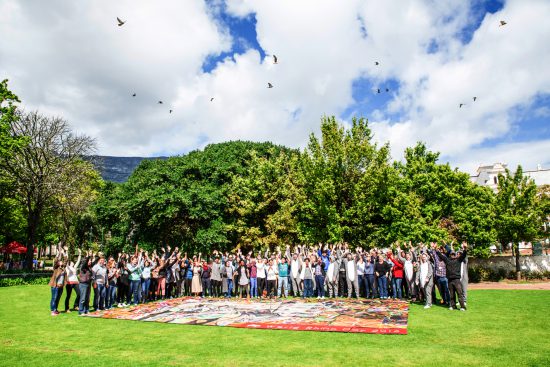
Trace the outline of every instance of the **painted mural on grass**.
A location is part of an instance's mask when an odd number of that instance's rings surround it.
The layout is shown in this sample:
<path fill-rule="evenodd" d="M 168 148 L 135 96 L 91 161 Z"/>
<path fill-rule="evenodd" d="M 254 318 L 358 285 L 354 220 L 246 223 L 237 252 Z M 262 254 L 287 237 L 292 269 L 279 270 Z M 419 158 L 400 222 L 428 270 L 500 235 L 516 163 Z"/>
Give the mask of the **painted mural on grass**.
<path fill-rule="evenodd" d="M 171 323 L 189 325 L 225 326 L 241 328 L 317 331 L 386 334 L 407 334 L 408 311 L 409 307 L 408 302 L 397 300 L 349 300 L 345 299 L 311 300 L 299 300 L 301 299 L 261 301 L 241 299 L 206 299 L 186 297 L 149 303 L 127 308 L 118 308 L 95 312 L 88 315 L 90 317 Z"/>

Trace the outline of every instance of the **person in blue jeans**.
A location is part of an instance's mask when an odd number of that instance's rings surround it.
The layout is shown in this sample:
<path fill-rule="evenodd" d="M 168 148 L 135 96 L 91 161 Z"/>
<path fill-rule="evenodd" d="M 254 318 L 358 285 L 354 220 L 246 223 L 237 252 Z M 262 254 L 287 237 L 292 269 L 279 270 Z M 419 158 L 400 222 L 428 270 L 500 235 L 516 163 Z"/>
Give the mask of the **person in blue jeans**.
<path fill-rule="evenodd" d="M 130 292 L 133 296 L 132 298 L 131 305 L 139 304 L 140 300 L 141 286 L 141 276 L 143 268 L 143 263 L 140 256 L 139 259 L 135 254 L 131 259 L 131 263 L 126 265 L 129 272 Z"/>
<path fill-rule="evenodd" d="M 94 310 L 103 310 L 105 306 L 106 292 L 106 285 L 108 285 L 107 269 L 105 265 L 105 257 L 100 257 L 96 265 L 94 265 L 92 269 L 93 279 L 94 280 L 93 284 L 95 289 L 94 304 Z"/>
<path fill-rule="evenodd" d="M 431 254 L 434 261 L 435 280 L 441 296 L 445 305 L 449 306 L 450 302 L 450 294 L 448 285 L 447 272 L 446 265 L 444 261 L 440 260 L 436 253 L 436 244 L 431 242 Z M 435 291 L 433 294 L 435 295 Z"/>
<path fill-rule="evenodd" d="M 289 266 L 285 257 L 282 257 L 281 262 L 278 263 L 278 273 L 279 277 L 278 282 L 278 288 L 277 297 L 281 297 L 283 294 L 285 298 L 288 297 L 288 286 Z"/>
<path fill-rule="evenodd" d="M 225 295 L 225 298 L 231 298 L 233 287 L 233 282 L 234 268 L 231 261 L 227 260 L 229 261 L 226 261 L 226 264 L 222 271 L 223 275 L 227 280 L 227 291 Z"/>
<path fill-rule="evenodd" d="M 56 260 L 54 266 L 54 271 L 50 280 L 49 284 L 51 288 L 51 298 L 50 305 L 51 315 L 54 316 L 58 315 L 59 313 L 57 309 L 63 288 L 65 284 L 65 268 L 63 262 L 60 260 Z"/>
<path fill-rule="evenodd" d="M 79 302 L 79 315 L 88 314 L 89 310 L 90 294 L 90 285 L 92 278 L 92 273 L 90 268 L 92 261 L 90 257 L 86 257 L 82 263 L 79 275 L 79 291 L 80 295 Z"/>
<path fill-rule="evenodd" d="M 302 298 L 308 298 L 313 296 L 313 285 L 314 271 L 310 263 L 309 258 L 306 258 L 301 271 L 300 278 L 304 284 L 304 288 Z"/>
<path fill-rule="evenodd" d="M 369 253 L 366 257 L 365 266 L 366 289 L 366 298 L 373 298 L 376 296 L 375 287 L 375 282 L 374 269 L 375 265 L 373 259 Z"/>
<path fill-rule="evenodd" d="M 390 266 L 384 260 L 382 256 L 379 256 L 378 261 L 375 265 L 375 273 L 378 278 L 378 286 L 380 299 L 388 299 L 388 286 L 387 279 L 389 274 Z"/>
<path fill-rule="evenodd" d="M 118 274 L 119 272 L 117 268 L 115 260 L 111 257 L 108 262 L 107 267 L 108 284 L 106 300 L 106 309 L 111 309 L 114 305 L 116 300 L 117 284 Z"/>

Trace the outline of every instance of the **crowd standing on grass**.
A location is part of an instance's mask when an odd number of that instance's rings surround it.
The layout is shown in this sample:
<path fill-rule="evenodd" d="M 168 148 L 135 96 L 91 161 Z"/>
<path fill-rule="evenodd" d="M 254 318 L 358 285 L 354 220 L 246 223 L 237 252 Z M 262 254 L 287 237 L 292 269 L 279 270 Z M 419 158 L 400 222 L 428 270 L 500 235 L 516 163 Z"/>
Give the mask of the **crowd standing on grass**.
<path fill-rule="evenodd" d="M 189 256 L 177 248 L 163 247 L 159 253 L 144 251 L 136 246 L 134 254 L 120 253 L 115 257 L 89 251 L 83 255 L 79 248 L 76 262 L 67 258 L 67 249 L 60 249 L 54 263 L 54 271 L 49 284 L 51 288 L 51 315 L 59 314 L 58 307 L 65 288 L 65 311 L 78 310 L 79 315 L 90 313 L 90 297 L 93 293 L 92 310 L 103 310 L 115 307 L 125 307 L 152 301 L 183 296 L 259 298 L 295 297 L 323 299 L 341 297 L 354 298 L 405 299 L 415 302 L 425 302 L 425 308 L 429 308 L 434 304 L 440 304 L 452 309 L 466 310 L 468 278 L 467 244 L 463 243 L 455 252 L 452 244 L 441 245 L 433 243 L 414 246 L 409 242 L 400 246 L 398 242 L 393 249 L 372 249 L 368 251 L 357 246 L 353 251 L 347 243 L 311 246 L 287 246 L 283 253 L 279 248 L 272 252 L 242 254 L 241 249 L 231 253 L 214 250 L 208 257 L 201 254 Z M 442 299 L 436 300 L 436 288 Z M 71 297 L 74 292 L 75 298 L 71 307 Z"/>

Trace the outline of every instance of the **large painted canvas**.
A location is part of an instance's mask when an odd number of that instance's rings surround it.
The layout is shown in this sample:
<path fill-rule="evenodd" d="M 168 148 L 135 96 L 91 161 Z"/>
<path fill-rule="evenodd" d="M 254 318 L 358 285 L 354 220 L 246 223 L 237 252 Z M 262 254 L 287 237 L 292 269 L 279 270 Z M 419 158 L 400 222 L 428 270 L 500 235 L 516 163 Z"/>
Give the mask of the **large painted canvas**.
<path fill-rule="evenodd" d="M 192 298 L 188 297 L 153 302 L 132 307 L 119 308 L 91 313 L 87 316 L 114 319 L 121 319 L 195 325 L 225 326 L 243 328 L 342 332 L 390 334 L 407 334 L 408 302 L 397 300 L 354 300 L 342 299 L 308 300 L 297 299 L 285 300 L 262 300 Z"/>

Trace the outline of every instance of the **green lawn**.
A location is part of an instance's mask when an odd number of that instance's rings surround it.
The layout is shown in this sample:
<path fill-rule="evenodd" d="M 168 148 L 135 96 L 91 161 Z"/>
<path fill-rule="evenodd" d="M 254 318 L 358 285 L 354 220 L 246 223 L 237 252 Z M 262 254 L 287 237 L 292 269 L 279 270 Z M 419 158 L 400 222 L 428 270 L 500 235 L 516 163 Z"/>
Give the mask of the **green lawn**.
<path fill-rule="evenodd" d="M 336 366 L 341 365 L 364 366 L 550 366 L 550 332 L 549 327 L 550 291 L 493 291 L 487 290 L 469 291 L 469 312 L 452 311 L 439 306 L 426 311 L 419 305 L 411 305 L 408 335 L 374 335 L 266 330 L 252 330 L 217 327 L 176 325 L 105 319 L 79 318 L 75 312 L 51 317 L 49 311 L 49 286 L 19 286 L 0 289 L 0 366 L 7 366 L 208 366 Z"/>

